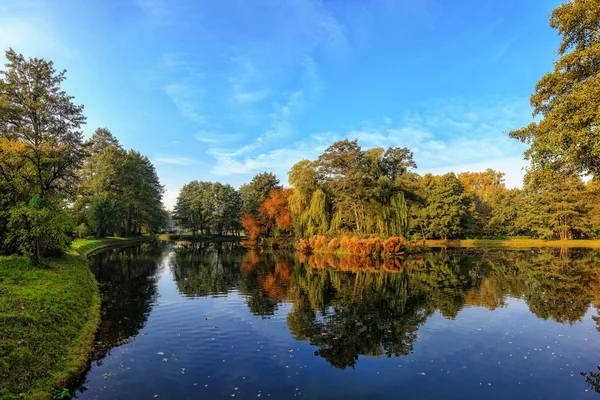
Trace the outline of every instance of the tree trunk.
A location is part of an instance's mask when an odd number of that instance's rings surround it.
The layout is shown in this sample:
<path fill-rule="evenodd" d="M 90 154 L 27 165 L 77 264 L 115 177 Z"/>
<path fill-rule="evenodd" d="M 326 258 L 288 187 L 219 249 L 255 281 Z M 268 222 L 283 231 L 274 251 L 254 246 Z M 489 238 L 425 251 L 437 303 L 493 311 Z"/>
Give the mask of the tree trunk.
<path fill-rule="evenodd" d="M 133 223 L 132 219 L 133 211 L 133 207 L 130 207 L 128 213 L 128 218 L 127 223 L 125 236 L 129 236 L 131 235 L 132 223 Z"/>

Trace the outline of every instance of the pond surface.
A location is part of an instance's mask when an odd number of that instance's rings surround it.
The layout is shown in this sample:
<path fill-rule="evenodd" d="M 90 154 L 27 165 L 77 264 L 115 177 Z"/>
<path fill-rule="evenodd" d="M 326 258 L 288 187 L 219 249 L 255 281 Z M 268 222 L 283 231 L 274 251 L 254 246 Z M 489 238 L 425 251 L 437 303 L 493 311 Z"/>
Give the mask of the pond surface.
<path fill-rule="evenodd" d="M 261 255 L 232 244 L 149 244 L 97 254 L 91 265 L 102 287 L 103 306 L 94 359 L 75 396 L 82 399 L 222 399 L 226 398 L 321 399 L 463 399 L 467 398 L 506 399 L 592 399 L 599 398 L 600 368 L 600 252 L 586 249 L 488 250 L 439 250 L 406 259 L 379 263 L 370 259 L 315 256 L 300 259 L 291 254 Z"/>

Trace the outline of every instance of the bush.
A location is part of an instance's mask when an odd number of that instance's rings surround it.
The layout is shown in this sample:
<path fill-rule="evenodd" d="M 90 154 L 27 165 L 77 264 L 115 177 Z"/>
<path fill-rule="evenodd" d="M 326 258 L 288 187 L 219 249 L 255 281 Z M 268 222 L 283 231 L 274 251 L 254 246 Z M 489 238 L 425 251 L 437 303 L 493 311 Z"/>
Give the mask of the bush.
<path fill-rule="evenodd" d="M 310 246 L 311 246 L 313 250 L 316 250 L 321 249 L 326 247 L 328 242 L 326 237 L 321 235 L 315 235 L 309 239 Z"/>
<path fill-rule="evenodd" d="M 398 254 L 402 252 L 402 249 L 404 242 L 403 238 L 399 237 L 390 237 L 383 243 L 383 247 L 386 253 L 391 254 Z"/>
<path fill-rule="evenodd" d="M 84 223 L 82 223 L 76 227 L 74 232 L 77 237 L 80 238 L 84 238 L 89 235 L 89 230 L 88 226 Z"/>
<path fill-rule="evenodd" d="M 312 250 L 310 243 L 306 240 L 304 239 L 300 239 L 297 244 L 296 247 L 296 251 L 302 254 L 309 254 L 313 251 Z"/>
<path fill-rule="evenodd" d="M 365 254 L 374 255 L 379 255 L 383 249 L 383 245 L 381 239 L 377 237 L 378 238 L 365 239 L 361 242 L 363 242 L 363 250 Z"/>
<path fill-rule="evenodd" d="M 72 239 L 70 235 L 73 231 L 73 220 L 58 207 L 52 207 L 41 201 L 39 197 L 35 196 L 28 205 L 22 204 L 11 209 L 7 229 L 8 233 L 6 241 L 16 246 L 22 254 L 32 256 L 37 260 L 44 256 L 56 255 L 65 251 L 70 244 Z"/>
<path fill-rule="evenodd" d="M 336 238 L 334 238 L 328 243 L 327 248 L 330 251 L 334 251 L 340 248 L 340 240 Z"/>

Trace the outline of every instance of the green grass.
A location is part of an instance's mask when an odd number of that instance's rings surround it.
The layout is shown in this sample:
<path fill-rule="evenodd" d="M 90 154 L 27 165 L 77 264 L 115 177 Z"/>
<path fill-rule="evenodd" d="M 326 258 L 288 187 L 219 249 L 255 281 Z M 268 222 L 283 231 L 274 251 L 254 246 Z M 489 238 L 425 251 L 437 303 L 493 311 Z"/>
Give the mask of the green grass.
<path fill-rule="evenodd" d="M 548 240 L 525 238 L 512 238 L 503 240 L 495 239 L 479 239 L 457 240 L 426 240 L 426 246 L 431 247 L 463 247 L 467 248 L 484 247 L 504 247 L 521 248 L 544 247 L 553 247 L 570 248 L 574 247 L 585 248 L 600 248 L 600 240 Z"/>
<path fill-rule="evenodd" d="M 93 347 L 95 332 L 100 320 L 100 299 L 97 283 L 87 264 L 86 256 L 101 248 L 126 245 L 150 238 L 123 239 L 75 240 L 69 253 L 58 258 L 46 260 L 39 265 L 33 264 L 29 258 L 21 256 L 0 257 L 0 399 L 26 398 L 35 399 L 51 399 L 69 384 L 85 367 Z"/>

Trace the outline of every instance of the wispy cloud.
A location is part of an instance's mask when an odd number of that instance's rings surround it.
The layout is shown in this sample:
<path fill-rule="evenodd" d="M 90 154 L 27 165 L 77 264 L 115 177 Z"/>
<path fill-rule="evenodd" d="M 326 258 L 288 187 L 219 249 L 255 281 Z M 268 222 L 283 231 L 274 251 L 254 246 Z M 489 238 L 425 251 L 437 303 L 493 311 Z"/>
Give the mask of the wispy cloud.
<path fill-rule="evenodd" d="M 248 176 L 266 169 L 275 171 L 282 179 L 294 163 L 305 158 L 314 159 L 332 143 L 345 138 L 357 139 L 363 148 L 407 146 L 412 150 L 420 173 L 462 172 L 468 170 L 482 170 L 492 167 L 506 173 L 508 186 L 517 186 L 521 184 L 525 163 L 521 156 L 523 145 L 507 136 L 506 132 L 515 127 L 522 126 L 530 119 L 526 100 L 489 100 L 485 102 L 472 102 L 446 98 L 419 112 L 408 113 L 396 119 L 385 118 L 380 122 L 363 122 L 358 129 L 342 132 L 333 131 L 310 134 L 303 139 L 273 150 L 257 151 L 257 147 L 248 147 L 235 151 L 210 150 L 209 154 L 216 158 L 216 162 L 211 172 L 220 176 L 243 175 Z"/>
<path fill-rule="evenodd" d="M 179 111 L 181 115 L 195 122 L 201 123 L 206 122 L 207 118 L 199 113 L 199 100 L 201 95 L 201 91 L 198 87 L 183 83 L 171 83 L 163 87 L 165 93 L 172 101 Z"/>
<path fill-rule="evenodd" d="M 201 130 L 194 135 L 194 139 L 202 143 L 215 144 L 219 144 L 221 145 L 229 143 L 236 142 L 243 139 L 243 135 L 239 134 L 231 134 L 223 133 L 216 131 L 205 130 Z"/>
<path fill-rule="evenodd" d="M 197 163 L 197 160 L 191 159 L 191 158 L 179 155 L 172 155 L 160 154 L 153 160 L 157 164 L 165 164 L 172 165 L 187 166 L 192 165 Z"/>

